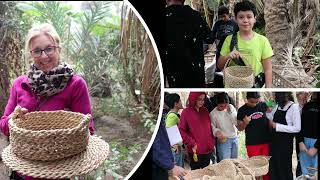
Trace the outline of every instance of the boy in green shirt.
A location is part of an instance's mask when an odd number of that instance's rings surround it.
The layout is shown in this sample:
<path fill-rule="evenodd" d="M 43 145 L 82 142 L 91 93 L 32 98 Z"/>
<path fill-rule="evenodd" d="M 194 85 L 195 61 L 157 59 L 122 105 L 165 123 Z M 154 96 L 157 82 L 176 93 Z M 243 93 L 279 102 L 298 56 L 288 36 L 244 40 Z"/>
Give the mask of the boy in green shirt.
<path fill-rule="evenodd" d="M 217 64 L 219 69 L 224 69 L 225 64 L 229 59 L 233 59 L 241 57 L 243 61 L 247 66 L 251 66 L 254 72 L 254 75 L 257 76 L 263 72 L 265 76 L 265 88 L 272 88 L 272 60 L 273 52 L 270 44 L 267 38 L 253 31 L 252 29 L 256 21 L 256 14 L 257 14 L 255 6 L 252 2 L 248 1 L 243 1 L 236 4 L 234 10 L 236 21 L 239 27 L 239 32 L 236 33 L 237 42 L 239 51 L 234 48 L 230 53 L 230 46 L 232 35 L 229 35 L 225 40 L 222 47 L 221 51 L 221 55 L 218 60 Z M 230 65 L 235 65 L 231 60 Z"/>
<path fill-rule="evenodd" d="M 177 127 L 180 120 L 180 116 L 178 112 L 181 109 L 183 109 L 181 100 L 179 95 L 175 93 L 174 93 L 167 95 L 167 99 L 166 103 L 170 110 L 167 115 L 165 120 L 166 126 L 166 128 L 169 128 L 175 125 L 177 125 Z M 176 144 L 172 146 L 172 152 L 174 157 L 174 161 L 177 166 L 184 167 L 184 162 L 182 148 L 182 144 Z"/>

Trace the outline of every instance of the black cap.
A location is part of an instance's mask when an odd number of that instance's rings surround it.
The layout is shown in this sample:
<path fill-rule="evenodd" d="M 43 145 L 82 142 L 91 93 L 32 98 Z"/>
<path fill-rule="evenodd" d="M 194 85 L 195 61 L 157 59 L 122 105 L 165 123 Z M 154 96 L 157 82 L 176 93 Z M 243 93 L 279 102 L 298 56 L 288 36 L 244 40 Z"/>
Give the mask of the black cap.
<path fill-rule="evenodd" d="M 256 98 L 254 99 L 259 98 L 260 98 L 260 93 L 258 92 L 247 92 L 246 96 L 248 100 L 250 98 Z"/>

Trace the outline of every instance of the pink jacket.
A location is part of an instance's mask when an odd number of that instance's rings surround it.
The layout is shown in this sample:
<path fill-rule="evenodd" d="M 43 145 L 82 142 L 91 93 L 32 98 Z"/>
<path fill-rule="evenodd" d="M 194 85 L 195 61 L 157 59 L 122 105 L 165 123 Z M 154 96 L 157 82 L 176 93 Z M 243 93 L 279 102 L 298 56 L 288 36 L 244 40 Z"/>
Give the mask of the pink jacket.
<path fill-rule="evenodd" d="M 215 141 L 211 128 L 211 122 L 208 110 L 204 107 L 200 107 L 199 112 L 195 110 L 195 105 L 197 98 L 201 95 L 206 93 L 203 92 L 190 92 L 188 100 L 189 102 L 188 107 L 183 110 L 181 114 L 179 126 L 179 130 L 182 136 L 183 142 L 186 146 L 189 153 L 193 153 L 191 148 L 197 145 L 197 154 L 208 154 L 213 152 Z"/>
<path fill-rule="evenodd" d="M 29 110 L 29 112 L 35 111 L 40 104 L 39 112 L 40 111 L 69 110 L 69 111 L 78 112 L 85 114 L 91 114 L 91 108 L 89 96 L 86 83 L 80 76 L 74 75 L 68 83 L 66 88 L 61 92 L 48 98 L 46 101 L 43 99 L 38 100 L 32 91 L 30 85 L 29 85 L 27 76 L 21 76 L 14 80 L 13 85 L 11 89 L 10 96 L 3 115 L 0 122 L 0 129 L 7 137 L 9 134 L 8 121 L 8 117 L 14 110 L 17 105 L 19 105 Z M 89 127 L 90 133 L 93 134 L 94 132 L 93 123 L 93 119 L 90 120 Z"/>
<path fill-rule="evenodd" d="M 42 98 L 38 100 L 34 93 L 32 92 L 31 87 L 28 82 L 27 76 L 23 75 L 14 80 L 13 85 L 10 92 L 10 96 L 3 115 L 0 121 L 0 128 L 4 135 L 9 136 L 8 117 L 14 110 L 17 105 L 26 108 L 29 112 L 36 111 L 37 107 L 39 112 L 40 111 L 68 110 L 74 112 L 79 112 L 85 114 L 91 114 L 91 108 L 88 90 L 85 80 L 79 76 L 75 75 L 71 78 L 66 87 L 63 91 L 50 97 L 46 100 Z M 89 123 L 89 129 L 91 134 L 95 133 L 94 132 L 94 123 L 92 118 Z M 27 180 L 36 179 L 31 177 L 23 177 Z"/>

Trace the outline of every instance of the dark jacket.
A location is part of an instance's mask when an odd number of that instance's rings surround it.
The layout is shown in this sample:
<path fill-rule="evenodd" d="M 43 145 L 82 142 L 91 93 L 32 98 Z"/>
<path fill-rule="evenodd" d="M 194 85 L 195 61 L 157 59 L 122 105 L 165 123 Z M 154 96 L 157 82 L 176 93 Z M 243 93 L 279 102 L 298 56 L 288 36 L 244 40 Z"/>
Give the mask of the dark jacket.
<path fill-rule="evenodd" d="M 298 134 L 297 139 L 297 143 L 303 142 L 304 141 L 304 137 L 316 139 L 320 138 L 319 137 L 318 131 L 319 132 L 318 122 L 319 118 L 319 103 L 316 101 L 312 100 L 312 101 L 306 103 L 302 109 L 301 120 L 301 130 Z"/>
<path fill-rule="evenodd" d="M 204 42 L 209 43 L 213 43 L 213 35 L 209 27 L 202 17 L 201 17 L 200 13 L 194 10 L 190 6 L 176 5 L 170 5 L 165 10 L 165 49 L 164 58 L 161 57 L 164 74 L 166 77 L 170 76 L 170 77 L 174 76 L 176 80 L 182 77 L 179 76 L 185 76 L 185 82 L 186 83 L 196 77 L 203 76 L 203 82 L 204 80 L 204 69 L 205 61 L 204 63 L 203 44 Z M 186 77 L 186 76 L 190 76 L 190 78 Z"/>
<path fill-rule="evenodd" d="M 160 125 L 156 136 L 152 146 L 152 160 L 153 168 L 161 168 L 167 170 L 171 170 L 174 166 L 174 159 L 172 153 L 170 144 L 167 132 L 165 126 L 165 120 L 164 122 L 167 112 L 168 114 L 168 110 L 164 109 L 163 112 Z"/>

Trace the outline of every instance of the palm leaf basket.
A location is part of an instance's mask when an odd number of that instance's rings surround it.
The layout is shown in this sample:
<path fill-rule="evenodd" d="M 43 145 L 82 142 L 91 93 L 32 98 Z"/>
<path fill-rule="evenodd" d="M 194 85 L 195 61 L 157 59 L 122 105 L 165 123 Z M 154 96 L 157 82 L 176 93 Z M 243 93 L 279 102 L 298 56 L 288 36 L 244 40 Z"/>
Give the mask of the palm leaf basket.
<path fill-rule="evenodd" d="M 182 178 L 185 180 L 218 180 L 222 179 L 227 180 L 255 180 L 255 177 L 259 177 L 268 173 L 269 165 L 269 157 L 262 156 L 253 157 L 248 159 L 243 160 L 237 159 L 227 159 L 223 160 L 219 163 L 210 165 L 202 169 L 200 169 L 189 171 L 187 175 Z"/>
<path fill-rule="evenodd" d="M 230 60 L 228 60 L 228 61 L 225 65 L 223 72 L 224 78 L 224 83 L 225 87 L 232 88 L 252 88 L 254 84 L 254 73 L 252 68 L 248 66 L 228 66 L 230 62 Z"/>
<path fill-rule="evenodd" d="M 9 120 L 10 132 L 10 143 L 12 147 L 12 151 L 18 156 L 27 159 L 31 160 L 50 161 L 69 157 L 79 153 L 85 150 L 88 144 L 89 135 L 88 124 L 91 116 L 73 112 L 65 111 L 41 111 L 37 112 L 26 113 L 25 116 L 21 117 L 16 116 Z"/>

